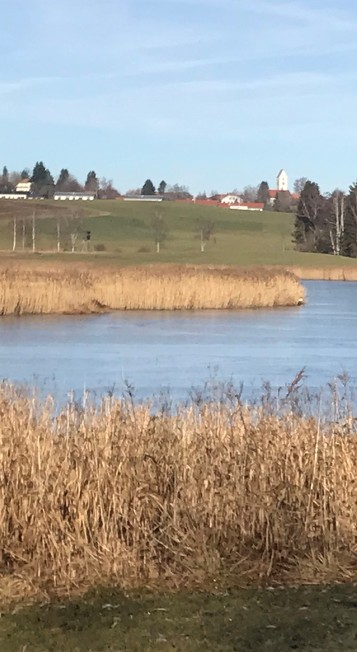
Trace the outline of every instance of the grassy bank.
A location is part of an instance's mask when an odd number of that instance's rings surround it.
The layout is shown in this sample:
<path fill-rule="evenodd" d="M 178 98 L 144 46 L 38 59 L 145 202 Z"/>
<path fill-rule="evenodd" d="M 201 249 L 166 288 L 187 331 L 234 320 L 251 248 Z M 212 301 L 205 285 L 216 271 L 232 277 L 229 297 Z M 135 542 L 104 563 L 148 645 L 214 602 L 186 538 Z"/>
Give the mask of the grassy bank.
<path fill-rule="evenodd" d="M 288 410 L 283 416 L 273 415 L 271 409 L 243 408 L 233 391 L 225 402 L 178 409 L 172 415 L 161 411 L 154 416 L 151 408 L 107 398 L 96 408 L 71 405 L 53 417 L 51 402 L 43 406 L 3 385 L 0 395 L 1 424 L 0 433 L 0 507 L 1 519 L 0 546 L 1 552 L 0 601 L 79 593 L 99 583 L 114 583 L 126 588 L 147 587 L 179 590 L 233 586 L 253 586 L 269 583 L 309 583 L 356 580 L 356 543 L 357 499 L 355 475 L 357 460 L 357 441 L 352 420 L 342 424 L 298 417 Z"/>
<path fill-rule="evenodd" d="M 85 596 L 80 600 L 67 601 L 3 614 L 0 620 L 0 649 L 9 652 L 117 652 L 121 651 L 140 652 L 236 652 L 286 652 L 293 650 L 308 652 L 343 652 L 357 649 L 357 589 L 350 585 L 331 587 L 304 587 L 293 589 L 228 591 L 203 594 L 150 594 L 146 592 L 125 594 L 115 590 L 102 590 Z"/>
<path fill-rule="evenodd" d="M 298 305 L 304 298 L 304 290 L 297 278 L 284 270 L 251 269 L 247 270 L 231 267 L 160 265 L 153 266 L 121 267 L 108 266 L 99 268 L 85 263 L 69 264 L 59 263 L 30 265 L 24 262 L 3 264 L 0 268 L 0 311 L 1 315 L 81 313 L 101 312 L 107 310 L 164 310 L 221 309 L 254 308 Z"/>

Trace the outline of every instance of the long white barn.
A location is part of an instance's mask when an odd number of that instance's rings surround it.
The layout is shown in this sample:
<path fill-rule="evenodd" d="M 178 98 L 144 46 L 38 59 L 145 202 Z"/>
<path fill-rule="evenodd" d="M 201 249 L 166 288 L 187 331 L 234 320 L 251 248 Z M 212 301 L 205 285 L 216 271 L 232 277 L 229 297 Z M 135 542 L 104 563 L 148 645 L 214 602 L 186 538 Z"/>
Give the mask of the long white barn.
<path fill-rule="evenodd" d="M 95 193 L 87 192 L 55 192 L 54 196 L 54 200 L 59 201 L 80 201 L 78 200 L 87 201 L 93 201 L 95 198 Z"/>
<path fill-rule="evenodd" d="M 17 193 L 0 193 L 0 199 L 14 200 L 21 199 L 27 199 L 28 195 L 23 193 L 15 192 Z"/>

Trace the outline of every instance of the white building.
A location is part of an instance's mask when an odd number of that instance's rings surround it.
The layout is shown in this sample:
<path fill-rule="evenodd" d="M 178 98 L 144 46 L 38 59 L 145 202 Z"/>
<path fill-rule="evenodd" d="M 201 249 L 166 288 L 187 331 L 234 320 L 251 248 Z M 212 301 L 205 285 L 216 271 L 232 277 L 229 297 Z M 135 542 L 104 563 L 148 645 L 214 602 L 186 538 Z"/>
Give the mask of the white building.
<path fill-rule="evenodd" d="M 152 195 L 138 195 L 128 196 L 128 195 L 123 197 L 124 202 L 125 201 L 136 202 L 160 202 L 164 201 L 162 196 Z"/>
<path fill-rule="evenodd" d="M 232 210 L 247 211 L 251 211 L 262 212 L 264 209 L 264 204 L 256 202 L 247 202 L 249 203 L 241 204 L 237 204 L 231 205 L 228 207 Z"/>
<path fill-rule="evenodd" d="M 31 191 L 31 181 L 28 179 L 22 179 L 16 186 L 16 192 L 19 193 L 30 193 Z"/>
<path fill-rule="evenodd" d="M 72 201 L 76 201 L 80 200 L 85 201 L 93 201 L 95 198 L 95 193 L 87 192 L 55 192 L 54 196 L 54 200 L 58 200 L 63 201 L 67 200 Z"/>
<path fill-rule="evenodd" d="M 7 199 L 11 200 L 24 199 L 26 200 L 27 198 L 27 194 L 23 194 L 18 192 L 14 193 L 0 193 L 0 199 Z"/>
<path fill-rule="evenodd" d="M 280 191 L 288 191 L 288 178 L 287 174 L 284 169 L 281 169 L 277 176 L 277 190 Z"/>
<path fill-rule="evenodd" d="M 224 204 L 232 205 L 235 204 L 240 204 L 242 203 L 242 199 L 239 195 L 235 194 L 230 194 L 223 196 L 221 199 L 221 203 Z"/>

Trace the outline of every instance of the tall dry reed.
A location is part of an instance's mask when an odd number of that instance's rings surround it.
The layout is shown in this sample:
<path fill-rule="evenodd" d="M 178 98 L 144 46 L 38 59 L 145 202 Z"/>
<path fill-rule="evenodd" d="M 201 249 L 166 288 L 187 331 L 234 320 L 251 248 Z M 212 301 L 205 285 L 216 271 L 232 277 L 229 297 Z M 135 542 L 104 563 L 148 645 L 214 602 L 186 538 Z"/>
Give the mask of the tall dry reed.
<path fill-rule="evenodd" d="M 266 269 L 246 270 L 228 267 L 162 265 L 137 267 L 98 267 L 87 265 L 39 265 L 22 263 L 0 267 L 0 314 L 19 314 L 82 313 L 99 312 L 105 310 L 224 309 L 250 308 L 299 305 L 304 299 L 304 290 L 296 276 L 283 270 L 275 271 Z"/>
<path fill-rule="evenodd" d="M 301 279 L 310 280 L 320 280 L 343 281 L 357 281 L 357 267 L 310 267 L 302 267 L 294 266 L 289 268 L 290 271 Z"/>
<path fill-rule="evenodd" d="M 110 581 L 124 586 L 213 587 L 213 581 L 234 584 L 266 582 L 316 582 L 320 580 L 357 579 L 357 490 L 356 485 L 357 437 L 341 430 L 337 424 L 329 424 L 325 433 L 319 420 L 298 418 L 289 412 L 282 418 L 257 409 L 243 409 L 237 398 L 227 405 L 210 404 L 179 409 L 173 414 L 153 413 L 149 406 L 135 406 L 130 402 L 105 398 L 98 408 L 69 406 L 53 417 L 51 400 L 42 406 L 6 385 L 0 389 L 0 546 L 1 552 L 0 599 L 4 600 L 22 594 L 42 596 L 55 592 L 75 592 Z"/>

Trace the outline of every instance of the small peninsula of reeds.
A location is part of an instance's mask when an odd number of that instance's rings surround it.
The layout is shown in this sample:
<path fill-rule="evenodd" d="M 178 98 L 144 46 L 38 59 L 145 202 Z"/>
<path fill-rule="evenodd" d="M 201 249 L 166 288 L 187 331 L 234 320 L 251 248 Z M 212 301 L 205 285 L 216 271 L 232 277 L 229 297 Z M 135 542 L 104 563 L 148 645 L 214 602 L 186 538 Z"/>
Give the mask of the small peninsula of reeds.
<path fill-rule="evenodd" d="M 43 404 L 5 384 L 0 387 L 0 551 L 0 600 L 74 593 L 105 583 L 134 588 L 138 586 L 169 589 L 245 585 L 272 583 L 311 583 L 357 579 L 356 525 L 357 521 L 357 440 L 353 420 L 342 423 L 299 416 L 290 410 L 280 415 L 268 408 L 243 407 L 238 396 L 230 394 L 227 401 L 202 403 L 154 413 L 150 405 L 135 406 L 131 398 L 119 400 L 107 396 L 97 406 L 70 404 L 58 413 L 49 399 Z"/>
<path fill-rule="evenodd" d="M 258 308 L 269 308 L 277 306 L 296 306 L 304 302 L 304 289 L 296 276 L 288 271 L 261 268 L 245 269 L 229 267 L 177 265 L 156 265 L 125 267 L 115 267 L 80 264 L 40 264 L 23 262 L 0 266 L 0 315 L 18 314 L 68 314 L 100 312 L 108 310 L 181 310 Z"/>

